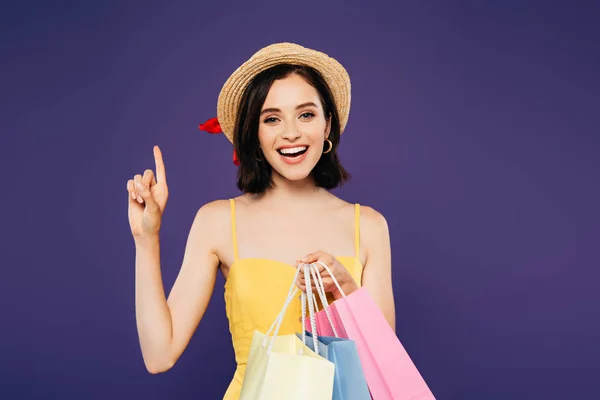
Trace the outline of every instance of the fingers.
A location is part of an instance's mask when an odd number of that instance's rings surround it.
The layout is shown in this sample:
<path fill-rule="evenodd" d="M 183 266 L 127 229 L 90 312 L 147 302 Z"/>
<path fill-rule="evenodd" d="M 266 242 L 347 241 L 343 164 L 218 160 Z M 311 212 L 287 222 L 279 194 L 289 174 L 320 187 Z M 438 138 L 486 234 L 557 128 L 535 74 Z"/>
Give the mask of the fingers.
<path fill-rule="evenodd" d="M 296 280 L 296 285 L 300 291 L 301 290 L 303 292 L 307 291 L 306 290 L 304 279 L 300 276 L 298 276 L 298 278 Z"/>
<path fill-rule="evenodd" d="M 306 263 L 307 264 L 312 264 L 313 266 L 320 275 L 324 276 L 328 275 L 328 273 L 324 266 L 320 263 L 323 263 L 333 270 L 335 263 L 335 259 L 331 254 L 320 251 L 318 252 L 312 253 L 299 260 L 297 260 L 298 264 Z"/>
<path fill-rule="evenodd" d="M 151 213 L 154 213 L 158 211 L 158 206 L 151 194 L 149 187 L 144 185 L 142 182 L 141 176 L 140 178 L 134 180 L 135 185 L 140 197 L 141 197 L 146 205 L 146 210 Z M 138 175 L 135 176 L 138 177 Z"/>
<path fill-rule="evenodd" d="M 323 262 L 329 266 L 332 266 L 334 262 L 334 259 L 332 255 L 323 251 L 316 251 L 318 252 L 311 253 L 298 260 L 297 259 L 298 264 L 303 263 L 311 264 L 319 261 Z M 324 268 L 319 264 L 316 264 L 321 272 Z"/>
<path fill-rule="evenodd" d="M 297 261 L 300 263 L 313 263 L 317 261 L 322 255 L 327 254 L 322 251 L 318 251 L 316 252 L 310 253 L 305 256 L 299 260 Z"/>
<path fill-rule="evenodd" d="M 140 204 L 144 202 L 142 197 L 140 195 L 135 183 L 136 181 L 140 181 L 141 182 L 142 177 L 140 174 L 136 174 L 133 179 L 130 179 L 127 183 L 127 189 L 129 193 L 129 196 L 130 202 L 135 202 L 140 203 Z"/>
<path fill-rule="evenodd" d="M 314 265 L 316 270 L 321 276 L 328 275 L 328 273 L 325 269 L 323 265 L 320 263 L 316 262 L 312 265 Z M 326 262 L 327 265 L 331 265 L 330 264 Z M 319 261 L 318 259 L 317 261 Z M 323 261 L 322 259 L 321 261 Z"/>
<path fill-rule="evenodd" d="M 304 277 L 299 277 L 296 282 L 296 286 L 303 292 L 306 292 L 306 281 Z M 311 292 L 316 293 L 317 293 L 317 287 L 314 281 L 315 280 L 311 278 Z"/>
<path fill-rule="evenodd" d="M 142 187 L 146 187 L 148 188 L 155 184 L 156 184 L 153 171 L 148 168 L 144 173 L 144 175 L 136 174 L 133 179 L 128 180 L 127 185 L 127 189 L 129 193 L 129 197 L 132 202 L 144 203 L 143 196 L 140 195 L 140 191 L 138 188 L 138 183 L 140 183 Z"/>
<path fill-rule="evenodd" d="M 322 280 L 323 287 L 327 290 L 325 291 L 331 291 L 331 289 L 335 286 L 333 280 L 329 277 L 323 277 Z"/>
<path fill-rule="evenodd" d="M 129 202 L 136 202 L 137 194 L 137 193 L 135 190 L 134 182 L 133 179 L 131 179 L 127 181 L 127 187 Z"/>
<path fill-rule="evenodd" d="M 161 150 L 160 150 L 159 146 L 154 146 L 153 150 L 154 154 L 155 163 L 156 171 L 156 178 L 157 182 L 162 184 L 166 184 L 166 173 Z"/>
<path fill-rule="evenodd" d="M 142 177 L 142 184 L 146 187 L 150 187 L 155 185 L 156 183 L 154 172 L 150 169 L 146 169 Z"/>
<path fill-rule="evenodd" d="M 302 258 L 297 261 L 297 265 L 304 264 L 311 264 L 318 274 L 323 277 L 331 275 L 321 263 L 327 265 L 332 272 L 335 264 L 335 258 L 330 254 L 323 251 L 316 251 L 318 252 L 311 253 Z"/>
<path fill-rule="evenodd" d="M 297 279 L 296 282 L 296 286 L 301 290 L 304 292 L 306 292 L 306 282 L 305 278 L 303 274 L 300 274 Z M 313 286 L 313 292 L 314 290 L 314 286 L 311 280 L 311 286 Z"/>
<path fill-rule="evenodd" d="M 325 288 L 329 288 L 333 286 L 334 284 L 333 279 L 329 276 L 331 275 L 322 275 L 320 280 L 318 280 L 318 284 L 324 286 Z M 306 282 L 304 278 L 301 278 L 296 281 L 298 287 L 299 286 L 306 287 Z M 314 289 L 316 287 L 315 278 L 311 276 L 311 285 Z"/>
<path fill-rule="evenodd" d="M 157 180 L 165 184 L 166 184 L 166 177 L 164 163 L 162 158 L 162 154 L 158 146 L 154 146 L 153 150 L 156 168 L 156 174 L 150 169 L 146 169 L 143 174 L 136 174 L 133 179 L 127 180 L 127 190 L 129 194 L 129 201 L 140 203 L 138 204 L 146 203 L 147 210 L 153 212 L 159 209 L 151 194 L 150 188 L 158 183 Z"/>

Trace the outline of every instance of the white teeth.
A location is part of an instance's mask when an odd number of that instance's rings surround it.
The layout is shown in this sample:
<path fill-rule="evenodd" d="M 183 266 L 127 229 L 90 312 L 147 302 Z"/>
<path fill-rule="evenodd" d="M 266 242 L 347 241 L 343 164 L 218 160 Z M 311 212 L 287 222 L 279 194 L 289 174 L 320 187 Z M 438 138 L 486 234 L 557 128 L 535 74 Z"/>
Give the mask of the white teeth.
<path fill-rule="evenodd" d="M 288 148 L 283 148 L 279 150 L 280 153 L 285 154 L 293 154 L 301 152 L 307 149 L 307 146 L 298 146 L 300 147 Z"/>

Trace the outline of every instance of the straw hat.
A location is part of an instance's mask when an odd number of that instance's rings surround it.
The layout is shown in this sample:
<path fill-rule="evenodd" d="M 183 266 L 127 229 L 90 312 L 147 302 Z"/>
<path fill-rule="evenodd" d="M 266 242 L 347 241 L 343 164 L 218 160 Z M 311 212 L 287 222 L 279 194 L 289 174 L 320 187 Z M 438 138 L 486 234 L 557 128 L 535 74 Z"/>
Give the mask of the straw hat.
<path fill-rule="evenodd" d="M 348 118 L 351 100 L 351 87 L 349 75 L 343 66 L 336 60 L 321 52 L 292 43 L 284 42 L 269 45 L 261 49 L 234 71 L 222 88 L 218 98 L 217 109 L 217 118 L 220 128 L 229 141 L 233 143 L 233 135 L 237 113 L 243 93 L 252 79 L 259 73 L 275 65 L 286 63 L 312 67 L 322 75 L 333 96 L 340 120 L 340 133 L 344 131 Z"/>

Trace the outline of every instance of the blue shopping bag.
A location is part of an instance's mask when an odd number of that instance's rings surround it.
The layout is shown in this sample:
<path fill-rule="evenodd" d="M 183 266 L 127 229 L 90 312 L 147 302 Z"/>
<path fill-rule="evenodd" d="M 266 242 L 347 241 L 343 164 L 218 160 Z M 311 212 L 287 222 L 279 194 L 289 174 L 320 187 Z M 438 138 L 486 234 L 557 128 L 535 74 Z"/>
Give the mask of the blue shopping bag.
<path fill-rule="evenodd" d="M 366 380 L 360 360 L 355 342 L 349 339 L 326 336 L 318 336 L 317 343 L 319 355 L 333 363 L 335 366 L 332 400 L 371 400 L 371 396 L 367 385 Z M 311 333 L 306 330 L 306 345 L 310 348 L 314 347 L 313 337 Z M 300 339 L 301 334 L 296 333 Z"/>

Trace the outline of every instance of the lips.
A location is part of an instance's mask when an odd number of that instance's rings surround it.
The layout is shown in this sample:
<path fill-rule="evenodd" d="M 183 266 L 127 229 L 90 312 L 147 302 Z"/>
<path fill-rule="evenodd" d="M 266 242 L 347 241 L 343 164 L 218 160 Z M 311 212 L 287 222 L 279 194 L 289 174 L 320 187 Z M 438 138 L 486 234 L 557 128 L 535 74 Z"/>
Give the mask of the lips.
<path fill-rule="evenodd" d="M 307 146 L 299 145 L 301 146 L 289 147 L 281 148 L 276 151 L 282 156 L 287 158 L 291 158 L 298 157 L 304 154 L 305 154 L 308 149 L 308 146 Z"/>
<path fill-rule="evenodd" d="M 282 161 L 289 165 L 296 165 L 302 163 L 306 159 L 309 146 L 302 145 L 298 145 L 293 147 L 286 147 L 277 149 L 277 151 L 280 155 Z"/>

